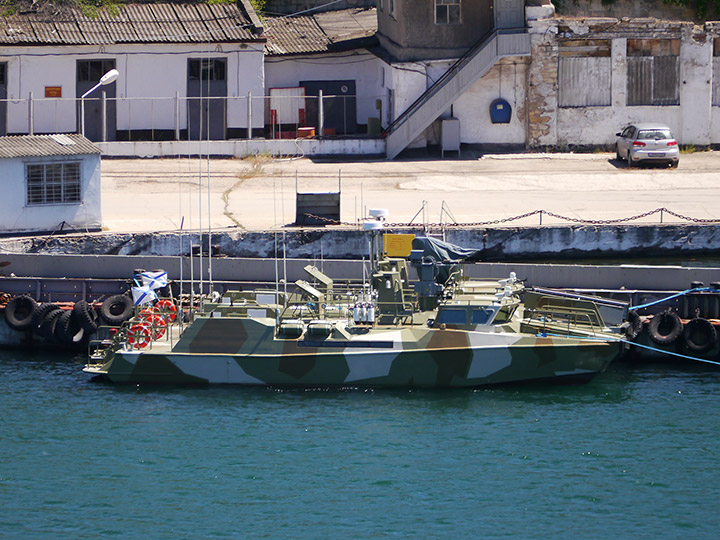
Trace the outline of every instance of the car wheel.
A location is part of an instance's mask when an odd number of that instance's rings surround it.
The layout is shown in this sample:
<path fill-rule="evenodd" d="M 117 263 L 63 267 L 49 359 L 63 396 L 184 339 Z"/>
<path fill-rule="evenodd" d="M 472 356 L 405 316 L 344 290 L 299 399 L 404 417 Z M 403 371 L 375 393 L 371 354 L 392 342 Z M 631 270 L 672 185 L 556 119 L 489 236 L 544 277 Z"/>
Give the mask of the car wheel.
<path fill-rule="evenodd" d="M 679 163 L 679 159 L 678 161 L 674 161 L 670 163 L 670 167 L 673 168 L 678 168 Z"/>

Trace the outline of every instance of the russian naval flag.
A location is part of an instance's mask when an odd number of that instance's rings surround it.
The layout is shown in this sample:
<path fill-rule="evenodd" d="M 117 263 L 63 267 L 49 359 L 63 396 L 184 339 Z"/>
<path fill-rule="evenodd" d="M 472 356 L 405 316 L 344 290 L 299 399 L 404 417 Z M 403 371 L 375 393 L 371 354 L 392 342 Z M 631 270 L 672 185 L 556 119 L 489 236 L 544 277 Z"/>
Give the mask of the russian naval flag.
<path fill-rule="evenodd" d="M 153 302 L 157 299 L 157 295 L 151 287 L 147 286 L 140 287 L 132 287 L 132 294 L 135 306 Z"/>
<path fill-rule="evenodd" d="M 148 287 L 152 289 L 158 289 L 164 287 L 168 285 L 167 272 L 162 270 L 155 271 L 147 271 L 141 273 L 141 278 L 144 286 Z"/>

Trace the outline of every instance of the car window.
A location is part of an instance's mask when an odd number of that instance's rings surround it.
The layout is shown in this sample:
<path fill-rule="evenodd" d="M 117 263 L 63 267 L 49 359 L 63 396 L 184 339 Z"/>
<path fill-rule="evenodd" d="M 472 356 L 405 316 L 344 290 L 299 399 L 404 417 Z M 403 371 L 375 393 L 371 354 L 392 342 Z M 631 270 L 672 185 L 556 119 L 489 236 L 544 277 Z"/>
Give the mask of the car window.
<path fill-rule="evenodd" d="M 625 138 L 629 137 L 631 129 L 631 127 L 627 127 L 622 133 L 621 136 Z"/>
<path fill-rule="evenodd" d="M 672 139 L 673 137 L 671 131 L 666 129 L 658 129 L 654 130 L 643 130 L 639 132 L 638 139 L 643 140 L 655 140 Z"/>

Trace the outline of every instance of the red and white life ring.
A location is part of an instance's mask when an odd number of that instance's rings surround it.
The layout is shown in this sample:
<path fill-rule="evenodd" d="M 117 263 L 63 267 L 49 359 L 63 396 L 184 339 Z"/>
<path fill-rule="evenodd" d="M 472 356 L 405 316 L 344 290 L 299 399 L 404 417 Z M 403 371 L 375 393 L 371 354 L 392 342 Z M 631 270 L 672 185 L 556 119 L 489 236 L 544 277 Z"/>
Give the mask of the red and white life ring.
<path fill-rule="evenodd" d="M 173 301 L 169 299 L 161 299 L 155 304 L 154 308 L 159 310 L 162 314 L 166 315 L 168 321 L 173 323 L 176 319 L 178 310 L 177 307 Z"/>
<path fill-rule="evenodd" d="M 151 329 L 149 325 L 143 321 L 139 323 L 136 323 L 130 326 L 127 333 L 127 344 L 132 348 L 142 349 L 148 346 L 151 341 Z"/>
<path fill-rule="evenodd" d="M 161 315 L 157 314 L 153 314 L 145 318 L 145 322 L 150 325 L 152 340 L 158 340 L 165 336 L 167 325 L 165 318 Z"/>

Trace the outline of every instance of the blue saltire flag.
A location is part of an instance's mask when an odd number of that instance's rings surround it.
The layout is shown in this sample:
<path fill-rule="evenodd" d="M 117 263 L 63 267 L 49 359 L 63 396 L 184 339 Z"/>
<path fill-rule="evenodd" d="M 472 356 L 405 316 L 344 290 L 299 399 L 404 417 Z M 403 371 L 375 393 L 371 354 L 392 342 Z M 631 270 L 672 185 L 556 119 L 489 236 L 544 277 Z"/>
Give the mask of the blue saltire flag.
<path fill-rule="evenodd" d="M 146 304 L 157 300 L 157 296 L 153 289 L 148 286 L 143 286 L 141 287 L 132 287 L 132 294 L 135 306 Z"/>
<path fill-rule="evenodd" d="M 152 289 L 158 289 L 164 287 L 168 285 L 167 275 L 166 271 L 158 270 L 160 271 L 148 271 L 141 273 L 142 282 L 144 286 L 148 286 Z"/>

